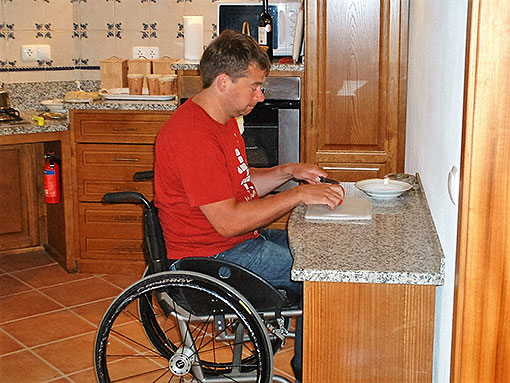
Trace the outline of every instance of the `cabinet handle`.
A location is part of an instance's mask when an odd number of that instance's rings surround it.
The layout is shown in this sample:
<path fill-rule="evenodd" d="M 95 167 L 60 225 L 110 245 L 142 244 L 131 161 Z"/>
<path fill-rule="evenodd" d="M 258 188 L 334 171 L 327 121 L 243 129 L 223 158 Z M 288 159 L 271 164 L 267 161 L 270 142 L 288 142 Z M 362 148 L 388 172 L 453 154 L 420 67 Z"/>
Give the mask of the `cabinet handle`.
<path fill-rule="evenodd" d="M 141 220 L 137 217 L 131 216 L 127 216 L 126 215 L 122 216 L 115 216 L 114 219 L 115 221 L 122 222 L 138 222 Z"/>
<path fill-rule="evenodd" d="M 314 124 L 313 117 L 314 110 L 313 105 L 313 100 L 311 100 L 311 104 L 310 119 L 310 126 L 313 127 L 313 122 Z"/>
<path fill-rule="evenodd" d="M 137 187 L 131 188 L 131 190 L 126 190 L 126 187 L 121 186 L 117 186 L 113 189 L 117 192 L 119 191 L 123 191 L 138 192 L 139 190 L 139 188 Z"/>
<path fill-rule="evenodd" d="M 258 148 L 258 146 L 249 146 L 244 148 L 247 150 L 257 150 Z"/>
<path fill-rule="evenodd" d="M 118 251 L 131 252 L 136 252 L 143 251 L 143 246 L 128 246 L 118 245 L 113 248 Z"/>
<path fill-rule="evenodd" d="M 126 158 L 116 157 L 118 158 L 113 159 L 113 161 L 122 162 L 139 162 L 139 159 L 137 158 Z"/>
<path fill-rule="evenodd" d="M 122 132 L 135 131 L 138 129 L 131 127 L 114 127 L 113 130 L 115 131 Z"/>

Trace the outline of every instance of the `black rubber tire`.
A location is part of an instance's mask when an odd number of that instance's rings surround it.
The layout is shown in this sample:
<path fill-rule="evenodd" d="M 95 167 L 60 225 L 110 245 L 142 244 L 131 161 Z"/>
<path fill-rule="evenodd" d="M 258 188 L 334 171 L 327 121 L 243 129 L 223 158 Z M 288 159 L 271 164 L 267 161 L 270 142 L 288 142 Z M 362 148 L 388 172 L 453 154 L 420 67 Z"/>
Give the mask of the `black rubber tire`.
<path fill-rule="evenodd" d="M 95 346 L 95 366 L 99 382 L 130 381 L 134 378 L 144 381 L 180 381 L 195 375 L 191 370 L 183 375 L 175 374 L 169 366 L 169 361 L 184 341 L 176 327 L 175 316 L 171 314 L 167 317 L 161 308 L 153 309 L 158 304 L 153 298 L 157 292 L 165 292 L 178 300 L 185 297 L 180 306 L 203 317 L 201 321 L 192 320 L 191 314 L 186 317 L 195 350 L 194 356 L 205 377 L 210 376 L 229 376 L 229 380 L 235 382 L 237 377 L 230 377 L 233 365 L 232 358 L 233 339 L 219 340 L 217 329 L 214 325 L 214 315 L 226 313 L 228 318 L 226 328 L 220 335 L 232 333 L 240 323 L 244 328 L 243 355 L 241 366 L 234 366 L 244 373 L 249 373 L 255 376 L 253 381 L 259 383 L 268 383 L 272 381 L 273 365 L 273 354 L 267 332 L 259 316 L 249 302 L 236 291 L 224 283 L 206 275 L 187 271 L 169 271 L 148 276 L 132 285 L 116 298 L 105 314 L 98 329 Z M 186 297 L 191 298 L 192 304 L 188 307 Z M 174 305 L 168 311 L 174 312 L 178 305 Z M 150 308 L 147 312 L 143 307 Z"/>

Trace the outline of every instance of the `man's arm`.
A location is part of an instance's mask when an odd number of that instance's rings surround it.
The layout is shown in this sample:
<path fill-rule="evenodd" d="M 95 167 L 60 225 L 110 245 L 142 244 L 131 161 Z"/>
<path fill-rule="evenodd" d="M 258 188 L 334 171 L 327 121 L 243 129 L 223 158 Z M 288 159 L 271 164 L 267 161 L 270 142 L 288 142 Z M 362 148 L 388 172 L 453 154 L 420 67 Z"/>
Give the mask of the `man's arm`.
<path fill-rule="evenodd" d="M 332 208 L 336 207 L 342 200 L 344 196 L 342 187 L 338 185 L 328 184 L 316 184 L 312 185 L 300 185 L 288 190 L 260 199 L 237 203 L 234 198 L 220 201 L 205 205 L 199 207 L 214 228 L 222 235 L 226 237 L 230 237 L 248 232 L 267 225 L 283 215 L 300 203 L 311 204 L 325 204 Z"/>
<path fill-rule="evenodd" d="M 321 176 L 326 177 L 327 173 L 315 165 L 294 163 L 289 163 L 269 168 L 250 168 L 251 180 L 255 186 L 256 189 L 259 196 L 263 196 L 280 186 L 284 183 L 293 178 L 299 180 L 303 180 L 311 184 L 319 183 L 319 177 Z"/>

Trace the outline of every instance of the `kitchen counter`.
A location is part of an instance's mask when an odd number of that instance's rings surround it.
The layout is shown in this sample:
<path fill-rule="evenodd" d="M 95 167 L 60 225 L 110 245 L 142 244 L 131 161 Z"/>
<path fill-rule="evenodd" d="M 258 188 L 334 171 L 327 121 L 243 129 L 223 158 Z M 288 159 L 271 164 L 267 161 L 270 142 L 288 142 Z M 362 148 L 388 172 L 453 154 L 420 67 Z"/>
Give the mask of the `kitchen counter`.
<path fill-rule="evenodd" d="M 293 280 L 304 281 L 409 284 L 428 285 L 442 285 L 444 280 L 444 257 L 423 190 L 420 186 L 415 189 L 407 192 L 393 200 L 372 200 L 372 219 L 367 221 L 312 221 L 304 218 L 306 206 L 298 206 L 291 215 L 288 226 L 289 240 L 295 259 L 292 275 Z M 346 190 L 356 190 L 352 183 L 346 186 Z"/>
<path fill-rule="evenodd" d="M 304 64 L 289 64 L 273 63 L 271 67 L 271 71 L 275 72 L 280 71 L 285 71 L 304 72 Z M 172 70 L 199 70 L 199 63 L 195 61 L 186 61 L 182 60 L 172 64 Z"/>
<path fill-rule="evenodd" d="M 36 111 L 24 110 L 19 112 L 23 120 L 6 122 L 0 123 L 0 136 L 20 135 L 26 134 L 45 133 L 52 133 L 66 131 L 69 129 L 69 122 L 67 118 L 59 119 L 46 119 L 44 126 L 35 125 L 32 121 L 32 117 L 41 113 L 41 111 Z M 130 110 L 135 111 L 139 110 L 158 111 L 174 111 L 177 107 L 176 100 L 164 101 L 127 101 L 105 100 L 80 103 L 64 103 L 64 108 L 68 110 Z M 3 142 L 0 137 L 0 143 Z"/>
<path fill-rule="evenodd" d="M 32 111 L 21 111 L 19 116 L 24 119 L 20 121 L 0 122 L 0 143 L 2 142 L 1 137 L 2 136 L 30 134 L 43 133 L 52 133 L 65 131 L 69 130 L 67 118 L 57 119 L 51 119 L 45 120 L 45 126 L 39 126 L 32 123 L 32 116 L 40 114 L 42 112 Z"/>
<path fill-rule="evenodd" d="M 384 201 L 372 199 L 372 219 L 367 221 L 312 221 L 304 218 L 306 206 L 299 206 L 294 209 L 288 223 L 289 243 L 294 256 L 292 279 L 303 281 L 303 383 L 324 382 L 432 382 L 435 296 L 436 287 L 444 282 L 444 257 L 422 187 L 419 183 L 414 188 L 393 200 Z M 347 194 L 364 194 L 349 183 L 344 183 Z"/>

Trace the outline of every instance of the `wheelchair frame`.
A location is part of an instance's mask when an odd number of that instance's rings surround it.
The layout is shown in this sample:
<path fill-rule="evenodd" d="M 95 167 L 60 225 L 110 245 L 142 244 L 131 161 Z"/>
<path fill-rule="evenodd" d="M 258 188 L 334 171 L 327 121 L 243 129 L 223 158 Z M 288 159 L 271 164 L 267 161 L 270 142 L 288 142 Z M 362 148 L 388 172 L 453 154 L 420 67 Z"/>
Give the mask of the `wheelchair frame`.
<path fill-rule="evenodd" d="M 290 318 L 302 315 L 302 311 L 282 293 L 254 273 L 232 263 L 208 258 L 185 258 L 177 263 L 177 270 L 170 271 L 160 224 L 155 206 L 139 193 L 131 192 L 105 193 L 104 203 L 128 203 L 142 204 L 144 208 L 144 243 L 147 265 L 144 277 L 123 291 L 112 303 L 104 315 L 97 332 L 94 353 L 95 368 L 98 382 L 133 381 L 215 383 L 249 382 L 264 383 L 274 382 L 291 383 L 286 378 L 273 374 L 273 357 L 287 338 L 295 335 L 289 331 Z M 152 179 L 153 171 L 135 173 L 134 180 Z"/>

